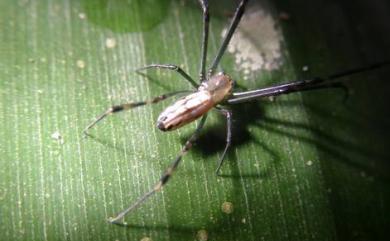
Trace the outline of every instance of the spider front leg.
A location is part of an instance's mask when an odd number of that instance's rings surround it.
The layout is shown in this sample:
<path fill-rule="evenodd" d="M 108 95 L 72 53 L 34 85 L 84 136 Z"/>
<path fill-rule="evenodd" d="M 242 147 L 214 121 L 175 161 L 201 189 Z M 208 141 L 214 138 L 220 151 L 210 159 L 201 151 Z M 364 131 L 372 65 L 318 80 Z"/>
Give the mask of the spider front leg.
<path fill-rule="evenodd" d="M 209 25 L 209 18 L 210 20 L 209 13 L 209 8 L 208 1 L 206 0 L 199 0 L 199 2 L 201 6 L 203 14 L 203 24 L 202 41 L 201 54 L 202 54 L 200 66 L 200 75 L 199 73 L 200 81 L 202 82 L 206 80 L 206 70 L 207 50 L 208 43 Z"/>
<path fill-rule="evenodd" d="M 219 159 L 218 164 L 216 171 L 216 175 L 219 175 L 219 172 L 223 163 L 225 156 L 231 144 L 231 136 L 232 130 L 231 132 L 232 126 L 232 111 L 227 109 L 219 108 L 215 108 L 219 111 L 225 116 L 227 121 L 226 126 L 227 129 L 226 142 L 225 148 L 222 154 Z"/>
<path fill-rule="evenodd" d="M 187 141 L 180 152 L 176 158 L 171 164 L 165 171 L 158 182 L 154 186 L 150 191 L 146 193 L 133 204 L 118 214 L 114 217 L 108 218 L 108 222 L 115 224 L 123 224 L 119 220 L 125 217 L 125 215 L 134 210 L 138 207 L 151 196 L 155 193 L 161 190 L 161 189 L 168 181 L 180 163 L 183 156 L 189 151 L 193 144 L 197 139 L 202 128 L 203 128 L 207 115 L 204 115 L 200 121 L 196 129 L 192 135 Z"/>
<path fill-rule="evenodd" d="M 188 81 L 193 87 L 198 88 L 198 84 L 181 68 L 179 66 L 171 64 L 153 64 L 137 69 L 136 72 L 139 73 L 140 71 L 152 68 L 156 68 L 172 70 L 177 72 L 178 73 Z"/>
<path fill-rule="evenodd" d="M 244 14 L 246 5 L 248 1 L 249 0 L 241 0 L 237 8 L 233 17 L 233 19 L 223 40 L 221 45 L 208 71 L 208 76 L 212 76 L 216 69 L 232 37 L 240 21 L 243 14 Z"/>
<path fill-rule="evenodd" d="M 338 89 L 344 92 L 343 102 L 345 103 L 347 100 L 349 96 L 349 91 L 348 87 L 344 84 L 339 82 L 334 82 L 336 83 L 326 83 L 322 85 L 314 86 L 310 86 L 307 88 L 302 88 L 301 92 L 302 91 L 320 90 L 325 89 Z"/>
<path fill-rule="evenodd" d="M 131 109 L 137 107 L 149 104 L 154 104 L 164 100 L 175 95 L 183 93 L 188 93 L 191 91 L 175 91 L 177 92 L 172 92 L 161 95 L 153 98 L 149 100 L 137 102 L 132 102 L 118 105 L 110 107 L 104 112 L 100 115 L 83 130 L 84 134 L 88 135 L 88 130 L 98 123 L 100 121 L 106 117 L 111 114 L 120 112 L 122 111 Z"/>

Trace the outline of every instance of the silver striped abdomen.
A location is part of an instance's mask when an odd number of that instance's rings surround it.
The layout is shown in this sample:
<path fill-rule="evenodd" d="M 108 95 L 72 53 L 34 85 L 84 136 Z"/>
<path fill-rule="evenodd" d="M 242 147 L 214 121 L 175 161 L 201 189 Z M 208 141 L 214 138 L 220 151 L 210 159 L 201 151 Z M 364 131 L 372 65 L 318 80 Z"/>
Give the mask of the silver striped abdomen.
<path fill-rule="evenodd" d="M 165 131 L 173 130 L 178 128 L 182 126 L 195 120 L 207 112 L 215 105 L 212 99 L 211 95 L 209 91 L 203 90 L 205 91 L 199 91 L 184 97 L 175 102 L 174 104 L 168 107 L 162 112 L 158 118 L 157 122 L 157 126 L 160 130 Z"/>

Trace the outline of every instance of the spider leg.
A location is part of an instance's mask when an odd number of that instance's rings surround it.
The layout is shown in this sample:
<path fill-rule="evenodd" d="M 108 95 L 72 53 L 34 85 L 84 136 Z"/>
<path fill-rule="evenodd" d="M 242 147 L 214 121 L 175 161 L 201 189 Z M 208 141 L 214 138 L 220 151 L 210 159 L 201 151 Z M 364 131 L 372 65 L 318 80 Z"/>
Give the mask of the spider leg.
<path fill-rule="evenodd" d="M 229 43 L 234 32 L 238 25 L 245 10 L 245 7 L 248 1 L 249 0 L 241 0 L 241 1 L 235 12 L 233 19 L 230 25 L 226 35 L 223 40 L 223 41 L 211 66 L 208 73 L 210 77 L 214 72 L 219 63 L 221 58 L 223 55 Z"/>
<path fill-rule="evenodd" d="M 319 90 L 324 89 L 339 89 L 343 91 L 344 92 L 343 103 L 344 101 L 345 103 L 349 96 L 349 91 L 348 87 L 344 84 L 339 82 L 336 82 L 332 83 L 327 83 L 320 85 L 314 86 L 310 86 L 306 88 L 302 88 L 301 91 Z"/>
<path fill-rule="evenodd" d="M 255 90 L 240 92 L 233 93 L 231 98 L 227 100 L 227 104 L 233 104 L 245 102 L 265 97 L 274 96 L 302 91 L 325 88 L 342 88 L 347 89 L 339 82 L 335 82 L 335 80 L 348 76 L 365 72 L 380 68 L 390 64 L 390 61 L 384 61 L 362 67 L 350 69 L 340 72 L 329 75 L 325 77 L 318 77 L 310 79 L 304 80 L 300 80 L 272 86 Z"/>
<path fill-rule="evenodd" d="M 140 73 L 140 71 L 152 68 L 156 68 L 172 70 L 177 72 L 178 73 L 188 81 L 193 87 L 198 88 L 198 84 L 181 68 L 179 66 L 171 64 L 153 64 L 143 67 L 139 68 L 135 71 L 138 73 Z"/>
<path fill-rule="evenodd" d="M 218 164 L 216 171 L 216 175 L 219 175 L 220 170 L 224 160 L 226 154 L 231 144 L 231 139 L 232 119 L 232 111 L 227 109 L 220 108 L 216 108 L 226 117 L 227 122 L 226 129 L 227 127 L 226 143 L 225 148 L 222 154 L 219 159 Z"/>
<path fill-rule="evenodd" d="M 208 43 L 209 25 L 209 11 L 208 0 L 199 0 L 199 2 L 202 8 L 203 14 L 203 26 L 202 41 L 202 45 L 201 49 L 202 53 L 200 68 L 200 74 L 199 74 L 201 82 L 205 81 L 206 75 L 206 70 L 207 50 Z"/>
<path fill-rule="evenodd" d="M 123 219 L 125 215 L 134 210 L 138 207 L 151 196 L 155 193 L 161 190 L 161 189 L 168 181 L 180 163 L 182 158 L 190 149 L 198 137 L 201 130 L 204 125 L 207 115 L 204 115 L 200 121 L 196 129 L 190 138 L 189 138 L 176 158 L 171 164 L 165 171 L 158 182 L 154 186 L 151 190 L 146 193 L 130 206 L 119 213 L 114 217 L 109 217 L 108 222 L 115 224 L 123 224 L 118 220 Z"/>
<path fill-rule="evenodd" d="M 137 102 L 123 103 L 125 104 L 116 105 L 109 108 L 104 112 L 102 114 L 95 118 L 95 120 L 88 125 L 83 131 L 84 134 L 88 135 L 87 131 L 103 119 L 109 115 L 115 113 L 130 109 L 141 106 L 149 104 L 154 104 L 164 100 L 175 95 L 183 93 L 187 93 L 191 91 L 175 91 L 177 92 L 172 92 L 161 95 L 153 98 L 149 100 Z"/>
<path fill-rule="evenodd" d="M 283 84 L 280 84 L 260 89 L 242 92 L 233 93 L 232 98 L 226 101 L 230 104 L 233 104 L 245 102 L 252 100 L 261 98 L 265 97 L 276 96 L 297 92 L 312 90 L 317 89 L 330 88 L 334 88 L 334 83 L 324 83 L 326 79 L 318 78 L 313 78 L 315 79 L 304 80 L 291 82 Z"/>

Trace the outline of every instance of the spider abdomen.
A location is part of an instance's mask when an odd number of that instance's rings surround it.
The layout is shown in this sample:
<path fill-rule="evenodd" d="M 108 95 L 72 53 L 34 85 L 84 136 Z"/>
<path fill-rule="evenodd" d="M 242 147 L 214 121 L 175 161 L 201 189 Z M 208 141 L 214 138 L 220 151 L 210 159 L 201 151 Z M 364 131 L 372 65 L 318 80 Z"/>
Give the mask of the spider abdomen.
<path fill-rule="evenodd" d="M 204 114 L 210 110 L 215 104 L 209 91 L 198 91 L 182 98 L 178 100 L 172 105 L 166 108 L 159 116 L 157 122 L 157 127 L 163 131 L 167 131 L 176 129 L 197 119 Z"/>

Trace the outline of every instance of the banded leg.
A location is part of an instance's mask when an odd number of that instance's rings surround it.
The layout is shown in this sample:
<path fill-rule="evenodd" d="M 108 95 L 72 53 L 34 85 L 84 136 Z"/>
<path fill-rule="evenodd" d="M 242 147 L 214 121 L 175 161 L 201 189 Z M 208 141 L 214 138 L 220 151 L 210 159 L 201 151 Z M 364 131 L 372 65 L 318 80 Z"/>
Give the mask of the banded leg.
<path fill-rule="evenodd" d="M 208 0 L 199 0 L 199 2 L 202 8 L 203 14 L 203 27 L 202 42 L 202 46 L 201 48 L 202 54 L 200 66 L 200 74 L 199 74 L 201 82 L 205 81 L 206 77 L 206 70 L 207 50 L 208 43 L 209 25 L 209 11 Z"/>
<path fill-rule="evenodd" d="M 222 154 L 219 159 L 218 164 L 216 171 L 216 175 L 219 175 L 219 172 L 223 163 L 225 156 L 231 144 L 231 133 L 232 123 L 232 111 L 226 109 L 218 108 L 217 108 L 226 118 L 227 122 L 226 124 L 227 132 L 226 141 L 226 145 L 224 150 Z"/>
<path fill-rule="evenodd" d="M 300 91 L 310 90 L 324 88 L 330 88 L 335 87 L 342 88 L 340 83 L 334 81 L 340 78 L 369 71 L 376 69 L 381 68 L 390 64 L 390 61 L 383 61 L 366 66 L 350 69 L 340 72 L 329 75 L 323 78 L 319 77 L 306 80 L 295 81 L 276 85 L 260 89 L 242 92 L 233 93 L 231 98 L 227 100 L 227 103 L 232 104 L 240 103 L 249 101 L 265 97 L 282 95 Z"/>
<path fill-rule="evenodd" d="M 214 72 L 220 61 L 220 60 L 224 53 L 230 41 L 232 36 L 238 25 L 245 10 L 245 7 L 248 1 L 249 0 L 241 0 L 241 1 L 235 12 L 233 19 L 226 35 L 223 40 L 223 41 L 211 66 L 209 69 L 208 75 L 211 76 Z"/>
<path fill-rule="evenodd" d="M 243 92 L 232 93 L 232 98 L 226 101 L 230 104 L 235 104 L 266 97 L 275 96 L 297 92 L 307 91 L 311 90 L 329 88 L 341 88 L 345 89 L 346 87 L 342 87 L 342 84 L 337 82 L 329 83 L 324 83 L 327 79 L 318 78 L 314 78 L 314 79 L 298 81 L 291 82 L 284 84 L 275 85 L 273 86 L 260 89 Z"/>
<path fill-rule="evenodd" d="M 190 138 L 189 138 L 176 158 L 166 170 L 163 174 L 160 179 L 150 191 L 146 193 L 134 203 L 130 206 L 124 210 L 119 213 L 116 217 L 112 217 L 108 219 L 108 222 L 115 224 L 123 224 L 119 220 L 123 218 L 125 215 L 134 210 L 138 207 L 151 196 L 155 193 L 161 190 L 161 189 L 168 181 L 180 163 L 182 158 L 189 150 L 198 137 L 201 130 L 204 125 L 207 115 L 204 115 L 200 121 L 195 131 Z"/>
<path fill-rule="evenodd" d="M 140 71 L 152 68 L 156 68 L 172 70 L 177 72 L 178 73 L 188 81 L 190 82 L 193 87 L 198 88 L 198 84 L 182 69 L 179 66 L 170 64 L 153 64 L 137 69 L 136 72 L 140 72 Z"/>
<path fill-rule="evenodd" d="M 149 104 L 154 104 L 164 100 L 175 95 L 183 93 L 187 93 L 191 91 L 175 91 L 177 92 L 173 92 L 161 95 L 153 98 L 149 100 L 144 101 L 127 103 L 114 106 L 113 106 L 109 108 L 104 112 L 100 115 L 83 130 L 83 133 L 87 135 L 87 131 L 107 116 L 111 114 L 119 112 L 141 106 Z"/>

